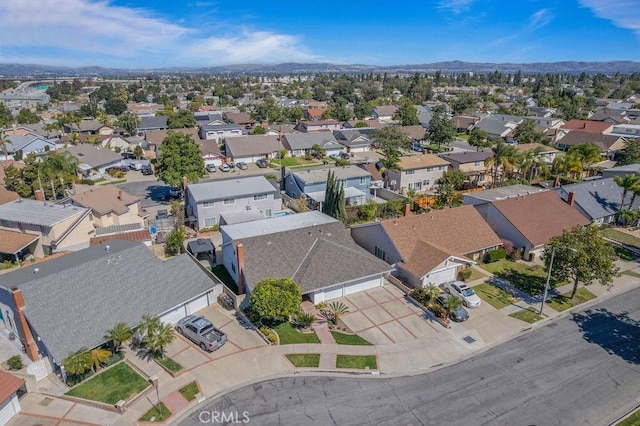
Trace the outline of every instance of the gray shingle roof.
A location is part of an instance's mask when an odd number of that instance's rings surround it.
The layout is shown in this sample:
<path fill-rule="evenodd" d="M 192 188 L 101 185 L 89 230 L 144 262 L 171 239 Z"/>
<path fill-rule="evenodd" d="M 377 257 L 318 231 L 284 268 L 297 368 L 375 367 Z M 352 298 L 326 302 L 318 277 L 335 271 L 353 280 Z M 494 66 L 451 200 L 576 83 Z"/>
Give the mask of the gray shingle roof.
<path fill-rule="evenodd" d="M 576 192 L 574 202 L 586 213 L 591 220 L 611 216 L 620 210 L 620 201 L 622 197 L 623 189 L 616 184 L 613 178 L 604 178 L 576 184 L 566 185 L 556 189 L 556 191 L 562 194 L 565 200 L 569 192 Z M 640 198 L 636 198 L 633 207 L 636 210 L 640 209 Z M 631 199 L 630 192 L 626 197 L 624 203 L 626 209 Z"/>
<path fill-rule="evenodd" d="M 246 196 L 255 194 L 274 193 L 278 192 L 268 181 L 265 177 L 261 176 L 222 180 L 188 185 L 187 190 L 196 203 L 219 200 L 230 198 Z"/>
<path fill-rule="evenodd" d="M 318 132 L 316 133 L 289 133 L 283 135 L 283 145 L 289 149 L 292 150 L 311 149 L 313 145 L 318 144 L 324 149 L 341 147 L 340 146 L 331 132 Z"/>
<path fill-rule="evenodd" d="M 162 262 L 144 244 L 113 240 L 105 244 L 101 244 L 38 264 L 39 271 L 35 275 L 33 267 L 25 267 L 0 276 L 0 286 L 7 288 L 16 286 L 22 290 L 26 304 L 25 315 L 45 344 L 53 358 L 59 362 L 71 352 L 83 346 L 94 347 L 104 342 L 105 331 L 121 321 L 133 326 L 138 324 L 143 314 L 159 315 L 213 288 L 215 284 L 207 274 L 186 254 Z M 109 252 L 104 248 L 109 245 Z"/>
<path fill-rule="evenodd" d="M 508 121 L 501 121 L 494 118 L 484 118 L 474 125 L 474 128 L 478 128 L 486 131 L 490 135 L 500 135 L 504 133 L 508 129 L 506 125 Z"/>
<path fill-rule="evenodd" d="M 480 151 L 464 151 L 462 152 L 446 154 L 442 154 L 439 156 L 450 162 L 454 162 L 462 164 L 480 161 L 483 162 L 488 158 L 492 156 L 492 152 Z"/>
<path fill-rule="evenodd" d="M 330 171 L 333 171 L 336 179 L 346 179 L 371 176 L 369 172 L 356 166 L 350 166 L 344 166 L 327 168 L 313 169 L 309 169 L 305 171 L 297 171 L 293 173 L 296 177 L 306 184 L 326 182 Z"/>
<path fill-rule="evenodd" d="M 310 211 L 301 213 L 253 221 L 248 223 L 221 225 L 221 232 L 225 242 L 229 239 L 235 240 L 274 233 L 335 222 L 335 219 L 318 211 Z"/>
<path fill-rule="evenodd" d="M 100 149 L 90 145 L 84 144 L 75 146 L 71 146 L 62 149 L 58 152 L 68 152 L 78 159 L 79 163 L 85 163 L 95 168 L 123 160 L 122 156 L 109 149 Z"/>
<path fill-rule="evenodd" d="M 26 224 L 46 226 L 51 226 L 75 216 L 83 215 L 88 209 L 77 206 L 69 205 L 60 205 L 49 202 L 45 202 L 26 199 L 20 199 L 0 205 L 0 220 L 6 220 Z"/>
<path fill-rule="evenodd" d="M 167 116 L 154 116 L 152 117 L 142 117 L 140 125 L 137 127 L 140 129 L 167 129 Z"/>
<path fill-rule="evenodd" d="M 226 155 L 233 158 L 240 157 L 240 158 L 249 156 L 270 154 L 276 152 L 282 148 L 277 135 L 248 135 L 250 136 L 237 137 L 225 139 Z"/>

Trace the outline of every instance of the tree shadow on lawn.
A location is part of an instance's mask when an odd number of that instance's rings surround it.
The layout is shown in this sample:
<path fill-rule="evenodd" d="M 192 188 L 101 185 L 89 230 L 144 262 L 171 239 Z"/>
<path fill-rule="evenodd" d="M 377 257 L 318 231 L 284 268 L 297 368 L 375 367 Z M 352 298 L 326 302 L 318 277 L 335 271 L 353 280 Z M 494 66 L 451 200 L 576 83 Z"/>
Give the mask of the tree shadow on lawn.
<path fill-rule="evenodd" d="M 541 295 L 544 290 L 546 279 L 547 278 L 523 273 L 514 269 L 508 269 L 499 274 L 499 277 L 503 278 L 520 290 L 531 296 Z"/>
<path fill-rule="evenodd" d="M 629 363 L 640 364 L 640 352 L 636 343 L 640 340 L 640 321 L 630 318 L 628 312 L 615 313 L 602 308 L 597 309 L 590 309 L 580 313 L 573 314 L 572 319 L 580 328 L 586 340 L 591 343 L 599 345 L 610 354 L 618 356 Z"/>

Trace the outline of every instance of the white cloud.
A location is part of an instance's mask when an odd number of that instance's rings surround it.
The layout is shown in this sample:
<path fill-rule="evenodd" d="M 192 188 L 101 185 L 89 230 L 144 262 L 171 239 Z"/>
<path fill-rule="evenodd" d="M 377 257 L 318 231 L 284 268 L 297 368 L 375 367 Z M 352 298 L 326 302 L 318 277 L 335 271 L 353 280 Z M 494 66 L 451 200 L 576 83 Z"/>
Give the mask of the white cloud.
<path fill-rule="evenodd" d="M 529 28 L 535 30 L 543 27 L 550 23 L 553 18 L 553 16 L 550 10 L 545 8 L 546 9 L 541 9 L 534 13 L 530 17 Z"/>
<path fill-rule="evenodd" d="M 212 37 L 197 30 L 157 16 L 147 9 L 116 6 L 107 1 L 75 0 L 1 0 L 0 8 L 0 58 L 29 57 L 30 62 L 41 62 L 47 58 L 58 57 L 57 63 L 62 64 L 66 58 L 71 63 L 80 64 L 85 57 L 88 65 L 95 64 L 97 59 L 104 66 L 131 66 L 131 60 L 140 59 L 134 66 L 214 65 L 244 62 L 281 62 L 285 60 L 311 60 L 313 56 L 307 53 L 296 36 L 241 29 L 229 36 L 222 34 Z M 214 28 L 218 23 L 228 28 L 228 22 L 210 22 L 206 28 Z"/>
<path fill-rule="evenodd" d="M 438 5 L 438 8 L 441 9 L 447 10 L 457 15 L 458 14 L 468 11 L 475 0 L 441 0 Z"/>
<path fill-rule="evenodd" d="M 640 36 L 640 3 L 636 0 L 579 0 L 581 6 L 588 8 L 598 17 L 612 22 L 615 26 L 634 31 L 639 38 Z"/>

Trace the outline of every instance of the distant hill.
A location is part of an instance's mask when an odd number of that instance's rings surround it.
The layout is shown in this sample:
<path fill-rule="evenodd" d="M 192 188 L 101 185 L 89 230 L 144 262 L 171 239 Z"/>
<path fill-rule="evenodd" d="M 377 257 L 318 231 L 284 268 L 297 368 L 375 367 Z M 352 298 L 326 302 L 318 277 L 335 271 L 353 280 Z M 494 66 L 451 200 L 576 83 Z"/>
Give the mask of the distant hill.
<path fill-rule="evenodd" d="M 148 75 L 205 74 L 326 74 L 391 73 L 422 73 L 440 71 L 446 74 L 470 72 L 482 74 L 497 71 L 505 73 L 515 73 L 519 70 L 526 74 L 563 73 L 596 73 L 613 74 L 617 72 L 628 74 L 640 71 L 640 62 L 628 61 L 594 62 L 584 62 L 572 61 L 539 63 L 478 63 L 458 61 L 432 63 L 380 66 L 357 64 L 344 65 L 327 63 L 285 63 L 272 65 L 244 64 L 209 67 L 139 68 L 135 69 L 92 67 L 61 67 L 33 64 L 0 64 L 0 78 L 24 78 L 29 77 L 40 78 L 63 77 L 106 77 Z"/>

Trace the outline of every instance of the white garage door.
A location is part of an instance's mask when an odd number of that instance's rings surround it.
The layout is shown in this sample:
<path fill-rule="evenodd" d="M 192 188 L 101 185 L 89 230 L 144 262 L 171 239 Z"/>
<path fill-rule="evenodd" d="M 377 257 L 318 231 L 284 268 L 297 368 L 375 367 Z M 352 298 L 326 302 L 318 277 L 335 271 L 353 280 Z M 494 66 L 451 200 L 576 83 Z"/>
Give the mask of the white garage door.
<path fill-rule="evenodd" d="M 209 294 L 211 293 L 208 293 L 192 301 L 187 304 L 187 309 L 186 309 L 188 314 L 193 314 L 200 310 L 205 308 L 205 307 L 209 306 Z"/>
<path fill-rule="evenodd" d="M 179 307 L 160 316 L 161 321 L 166 324 L 174 324 L 186 315 L 185 305 Z"/>
<path fill-rule="evenodd" d="M 432 273 L 427 276 L 425 280 L 425 284 L 430 282 L 438 285 L 446 282 L 451 281 L 456 279 L 456 267 L 452 267 L 454 268 L 450 268 Z"/>
<path fill-rule="evenodd" d="M 336 286 L 328 288 L 317 293 L 324 293 L 324 299 L 322 300 L 327 301 L 333 299 L 338 298 L 343 296 L 343 285 L 338 285 L 340 286 Z"/>
<path fill-rule="evenodd" d="M 17 396 L 14 395 L 12 398 L 10 398 L 3 402 L 0 402 L 0 425 L 4 425 L 8 423 L 11 418 L 15 415 L 20 412 L 20 405 Z"/>
<path fill-rule="evenodd" d="M 360 292 L 381 286 L 382 284 L 382 278 L 380 277 L 371 279 L 360 282 L 353 283 L 345 286 L 345 292 L 344 290 L 345 295 L 348 295 Z"/>

